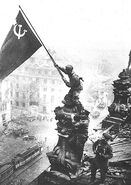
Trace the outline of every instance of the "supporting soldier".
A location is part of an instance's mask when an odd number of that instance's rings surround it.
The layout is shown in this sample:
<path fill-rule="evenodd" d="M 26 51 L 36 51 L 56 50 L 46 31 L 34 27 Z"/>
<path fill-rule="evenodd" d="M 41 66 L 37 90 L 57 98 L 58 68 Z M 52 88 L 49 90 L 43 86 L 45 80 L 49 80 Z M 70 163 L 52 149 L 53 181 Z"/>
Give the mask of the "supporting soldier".
<path fill-rule="evenodd" d="M 94 144 L 93 142 L 93 151 L 95 155 L 95 157 L 92 161 L 91 166 L 91 182 L 94 182 L 96 177 L 96 173 L 97 169 L 100 169 L 101 179 L 101 185 L 104 184 L 106 176 L 106 174 L 108 170 L 108 160 L 112 158 L 113 157 L 112 148 L 108 143 L 109 139 L 110 140 L 112 141 L 113 139 L 109 134 L 105 133 L 103 133 L 103 137 L 102 139 L 98 139 Z"/>

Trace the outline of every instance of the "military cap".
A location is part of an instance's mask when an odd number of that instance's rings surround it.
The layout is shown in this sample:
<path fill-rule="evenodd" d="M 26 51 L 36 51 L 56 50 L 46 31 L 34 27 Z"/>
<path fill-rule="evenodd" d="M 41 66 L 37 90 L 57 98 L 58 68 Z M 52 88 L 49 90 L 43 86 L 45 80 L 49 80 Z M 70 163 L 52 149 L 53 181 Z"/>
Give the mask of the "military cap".
<path fill-rule="evenodd" d="M 67 71 L 72 71 L 73 70 L 73 66 L 71 65 L 67 65 L 66 68 Z"/>

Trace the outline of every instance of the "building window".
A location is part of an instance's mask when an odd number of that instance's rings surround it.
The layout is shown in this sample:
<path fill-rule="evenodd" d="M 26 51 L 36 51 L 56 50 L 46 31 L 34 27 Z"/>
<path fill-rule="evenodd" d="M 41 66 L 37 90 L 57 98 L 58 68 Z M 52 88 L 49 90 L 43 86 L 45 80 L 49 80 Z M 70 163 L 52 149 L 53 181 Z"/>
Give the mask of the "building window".
<path fill-rule="evenodd" d="M 25 71 L 28 71 L 28 67 L 25 67 Z"/>
<path fill-rule="evenodd" d="M 52 80 L 52 84 L 55 84 L 55 80 Z"/>
<path fill-rule="evenodd" d="M 54 101 L 54 96 L 51 96 L 51 102 L 53 105 Z"/>
<path fill-rule="evenodd" d="M 16 102 L 16 106 L 19 106 L 19 102 L 17 100 Z"/>
<path fill-rule="evenodd" d="M 44 79 L 44 83 L 47 83 L 47 79 Z"/>
<path fill-rule="evenodd" d="M 36 93 L 37 98 L 39 98 L 39 93 Z"/>
<path fill-rule="evenodd" d="M 52 70 L 52 75 L 57 75 L 57 71 L 55 69 L 53 72 Z"/>
<path fill-rule="evenodd" d="M 43 98 L 43 102 L 46 103 L 46 95 L 44 95 Z"/>
<path fill-rule="evenodd" d="M 47 88 L 44 88 L 43 91 L 47 91 Z"/>
<path fill-rule="evenodd" d="M 49 74 L 48 73 L 48 70 L 44 70 L 45 75 Z"/>
<path fill-rule="evenodd" d="M 7 110 L 7 103 L 5 103 L 4 108 L 4 110 Z"/>
<path fill-rule="evenodd" d="M 11 97 L 13 97 L 13 91 L 11 89 Z"/>
<path fill-rule="evenodd" d="M 39 78 L 36 78 L 36 82 L 39 83 Z"/>
<path fill-rule="evenodd" d="M 16 87 L 19 88 L 19 84 L 17 82 Z"/>
<path fill-rule="evenodd" d="M 22 106 L 25 107 L 25 103 L 22 103 Z"/>
<path fill-rule="evenodd" d="M 2 106 L 1 107 L 1 111 L 3 111 L 7 110 L 7 103 L 3 102 Z"/>
<path fill-rule="evenodd" d="M 11 82 L 10 87 L 13 88 L 13 84 Z"/>
<path fill-rule="evenodd" d="M 47 107 L 43 106 L 43 113 L 46 113 L 46 108 Z"/>
<path fill-rule="evenodd" d="M 51 88 L 51 91 L 54 92 L 54 88 Z"/>
<path fill-rule="evenodd" d="M 2 95 L 0 91 L 0 103 L 2 100 Z"/>
<path fill-rule="evenodd" d="M 23 99 L 25 99 L 26 98 L 24 92 L 23 95 Z"/>
<path fill-rule="evenodd" d="M 18 99 L 19 95 L 19 92 L 16 92 L 16 96 Z"/>
<path fill-rule="evenodd" d="M 2 120 L 4 124 L 6 121 L 6 114 L 2 114 Z"/>

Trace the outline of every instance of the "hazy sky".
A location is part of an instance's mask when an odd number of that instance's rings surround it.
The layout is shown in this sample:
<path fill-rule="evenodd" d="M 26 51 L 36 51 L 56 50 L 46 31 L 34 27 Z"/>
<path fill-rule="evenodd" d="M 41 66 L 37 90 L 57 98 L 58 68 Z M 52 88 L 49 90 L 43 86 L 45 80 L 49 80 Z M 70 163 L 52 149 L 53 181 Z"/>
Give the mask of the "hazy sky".
<path fill-rule="evenodd" d="M 40 36 L 44 43 L 47 47 L 55 49 L 59 56 L 63 55 L 67 58 L 73 62 L 78 62 L 80 61 L 83 66 L 84 63 L 89 64 L 103 55 L 98 51 L 104 50 L 104 57 L 108 57 L 110 52 L 106 55 L 106 51 L 120 51 L 112 55 L 112 58 L 116 59 L 118 56 L 118 61 L 122 59 L 121 65 L 124 66 L 124 61 L 127 65 L 128 55 L 131 48 L 131 0 L 11 0 L 1 0 L 0 7 L 0 22 L 1 26 L 0 35 L 0 45 L 1 45 L 7 34 L 17 14 L 18 10 L 18 5 L 21 5 L 23 9 Z M 114 61 L 113 59 L 110 64 L 113 65 Z"/>

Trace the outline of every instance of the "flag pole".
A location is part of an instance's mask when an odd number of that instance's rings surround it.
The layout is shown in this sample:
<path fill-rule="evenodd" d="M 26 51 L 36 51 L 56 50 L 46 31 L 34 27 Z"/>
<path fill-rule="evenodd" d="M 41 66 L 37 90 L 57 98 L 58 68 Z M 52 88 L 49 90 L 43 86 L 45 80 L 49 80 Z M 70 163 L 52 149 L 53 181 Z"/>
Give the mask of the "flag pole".
<path fill-rule="evenodd" d="M 52 61 L 54 65 L 58 71 L 61 77 L 62 77 L 62 81 L 64 77 L 63 75 L 58 67 L 56 67 L 56 63 L 54 59 L 51 54 L 50 54 L 48 50 L 45 46 L 43 42 L 39 36 L 35 29 L 28 18 L 20 5 L 19 6 L 19 7 L 21 11 L 27 20 L 34 32 L 38 38 L 41 43 L 41 44 L 44 48 L 48 54 Z"/>
<path fill-rule="evenodd" d="M 131 52 L 130 50 L 129 57 L 128 66 L 127 68 L 128 70 L 131 64 Z"/>

